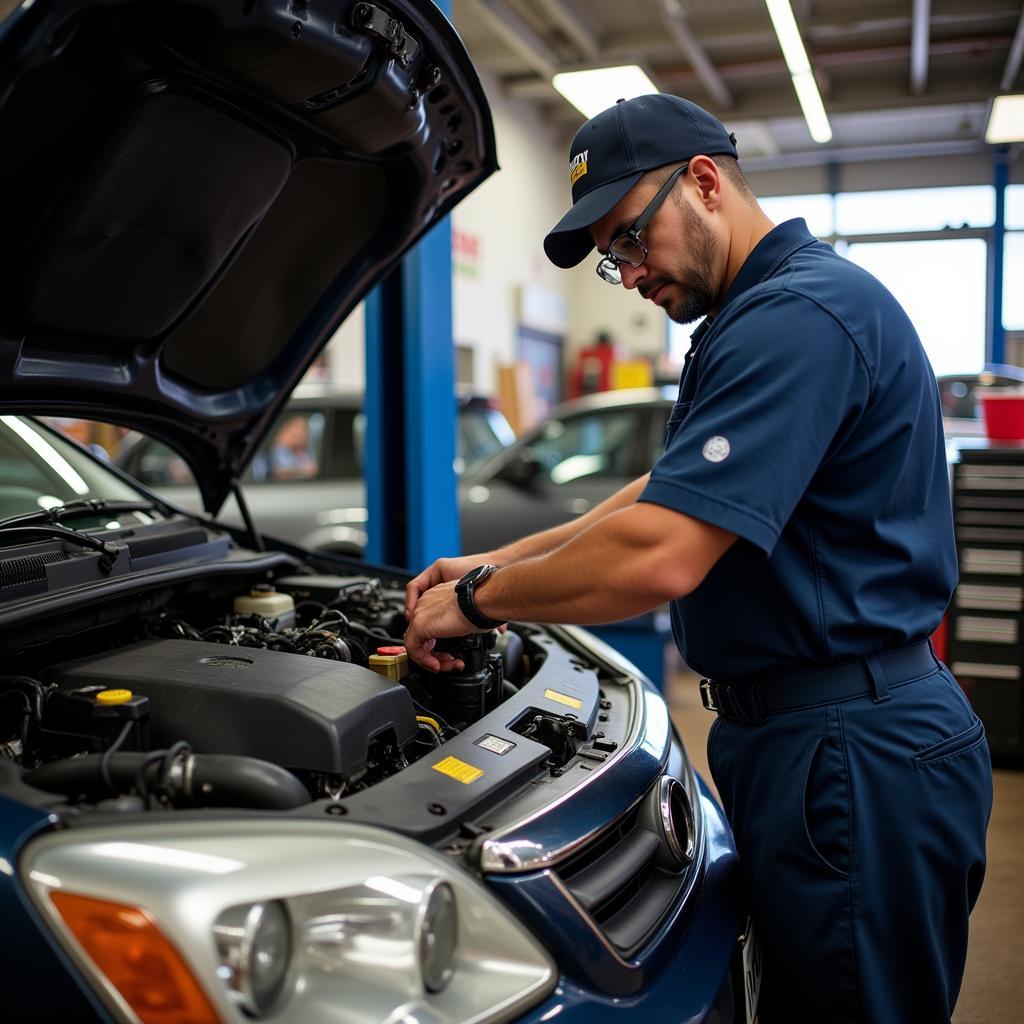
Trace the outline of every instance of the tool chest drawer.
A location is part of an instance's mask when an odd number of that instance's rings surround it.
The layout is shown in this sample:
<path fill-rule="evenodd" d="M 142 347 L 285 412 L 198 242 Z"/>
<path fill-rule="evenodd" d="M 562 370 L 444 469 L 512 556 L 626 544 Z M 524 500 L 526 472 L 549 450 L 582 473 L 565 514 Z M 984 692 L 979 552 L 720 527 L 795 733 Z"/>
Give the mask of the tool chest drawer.
<path fill-rule="evenodd" d="M 960 449 L 953 463 L 952 498 L 960 577 L 950 605 L 948 620 L 949 665 L 985 724 L 993 755 L 1024 755 L 1024 445 L 971 440 L 974 446 Z"/>

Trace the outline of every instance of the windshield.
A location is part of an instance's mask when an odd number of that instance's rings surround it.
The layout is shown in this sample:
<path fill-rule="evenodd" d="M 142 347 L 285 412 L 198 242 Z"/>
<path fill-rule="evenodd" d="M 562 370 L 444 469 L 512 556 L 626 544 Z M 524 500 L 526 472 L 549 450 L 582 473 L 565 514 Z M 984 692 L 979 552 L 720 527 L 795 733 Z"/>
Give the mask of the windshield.
<path fill-rule="evenodd" d="M 0 519 L 50 508 L 85 499 L 105 499 L 109 501 L 145 501 L 143 496 L 98 463 L 77 445 L 32 419 L 16 416 L 0 416 Z M 116 528 L 109 515 L 98 515 L 93 523 L 90 517 L 76 519 L 72 527 L 80 529 L 106 525 Z M 136 522 L 142 516 L 133 512 Z"/>
<path fill-rule="evenodd" d="M 515 437 L 505 417 L 499 412 L 486 406 L 468 405 L 461 408 L 458 416 L 456 469 L 459 473 L 472 474 L 498 452 L 513 442 Z"/>

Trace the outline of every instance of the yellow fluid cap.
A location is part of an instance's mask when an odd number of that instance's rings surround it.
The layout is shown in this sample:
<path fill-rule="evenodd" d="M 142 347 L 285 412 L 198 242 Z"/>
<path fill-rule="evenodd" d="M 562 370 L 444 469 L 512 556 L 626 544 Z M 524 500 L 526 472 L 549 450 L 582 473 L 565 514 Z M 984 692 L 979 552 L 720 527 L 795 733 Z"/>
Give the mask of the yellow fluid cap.
<path fill-rule="evenodd" d="M 133 691 L 126 689 L 111 689 L 101 691 L 95 696 L 98 703 L 106 705 L 114 705 L 129 702 L 133 697 Z"/>

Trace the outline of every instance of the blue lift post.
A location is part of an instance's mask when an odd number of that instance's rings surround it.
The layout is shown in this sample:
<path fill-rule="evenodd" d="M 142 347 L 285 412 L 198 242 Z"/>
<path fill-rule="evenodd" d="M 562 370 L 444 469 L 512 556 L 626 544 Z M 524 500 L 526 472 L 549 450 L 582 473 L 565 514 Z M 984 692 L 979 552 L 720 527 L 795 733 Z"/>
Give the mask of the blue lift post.
<path fill-rule="evenodd" d="M 995 193 L 995 214 L 990 243 L 989 313 L 990 317 L 987 335 L 987 362 L 1002 364 L 1005 360 L 1005 334 L 1003 326 L 1003 291 L 1005 228 L 1005 191 L 1008 183 L 1010 159 L 1008 148 L 1003 146 L 993 150 L 993 181 Z"/>
<path fill-rule="evenodd" d="M 454 472 L 456 416 L 452 320 L 451 232 L 449 219 L 438 224 L 366 300 L 366 390 L 364 402 L 366 417 L 364 472 L 367 494 L 368 527 L 367 560 L 419 570 L 437 558 L 461 552 L 456 477 Z M 665 650 L 668 634 L 664 613 L 656 612 L 594 631 L 636 664 L 659 688 L 663 688 Z M 450 0 L 439 0 L 438 7 L 450 18 Z"/>
<path fill-rule="evenodd" d="M 459 554 L 460 544 L 455 460 L 456 415 L 452 318 L 451 223 L 447 217 L 430 231 L 366 300 L 366 386 L 364 402 L 366 421 L 364 472 L 366 484 L 368 521 L 366 559 L 418 571 L 440 556 Z M 451 0 L 438 0 L 437 6 L 450 19 Z"/>
<path fill-rule="evenodd" d="M 367 489 L 368 539 L 366 555 L 369 560 L 419 570 L 438 557 L 459 553 L 459 529 L 455 470 L 455 422 L 454 351 L 451 326 L 451 226 L 447 219 L 434 228 L 366 300 L 366 450 L 364 469 Z"/>

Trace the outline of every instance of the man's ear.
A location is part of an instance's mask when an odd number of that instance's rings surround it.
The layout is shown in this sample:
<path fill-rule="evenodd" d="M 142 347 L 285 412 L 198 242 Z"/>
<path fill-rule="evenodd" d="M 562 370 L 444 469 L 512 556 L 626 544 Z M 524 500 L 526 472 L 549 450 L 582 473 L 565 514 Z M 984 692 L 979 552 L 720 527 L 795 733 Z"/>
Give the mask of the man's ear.
<path fill-rule="evenodd" d="M 697 184 L 700 201 L 709 212 L 716 210 L 721 206 L 721 172 L 710 156 L 700 155 L 691 159 L 689 163 L 689 173 Z"/>

